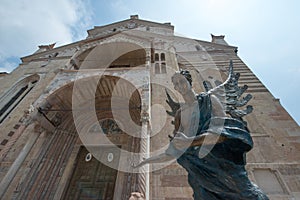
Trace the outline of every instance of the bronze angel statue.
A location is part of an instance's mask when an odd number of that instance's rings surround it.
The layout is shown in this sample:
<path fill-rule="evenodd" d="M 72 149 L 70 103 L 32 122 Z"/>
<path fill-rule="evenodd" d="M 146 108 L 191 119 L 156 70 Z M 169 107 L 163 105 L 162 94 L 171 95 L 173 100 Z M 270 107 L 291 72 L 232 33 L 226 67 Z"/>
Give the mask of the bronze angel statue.
<path fill-rule="evenodd" d="M 188 181 L 194 192 L 193 196 L 195 200 L 268 200 L 268 198 L 256 185 L 249 180 L 245 167 L 246 161 L 246 153 L 251 150 L 253 146 L 253 142 L 248 130 L 246 122 L 241 118 L 252 111 L 252 106 L 248 105 L 243 111 L 237 108 L 245 105 L 253 97 L 249 94 L 241 99 L 242 94 L 246 91 L 247 86 L 239 87 L 238 84 L 239 74 L 233 72 L 233 64 L 230 60 L 228 79 L 223 83 L 217 81 L 217 86 L 213 88 L 209 82 L 205 81 L 203 82 L 206 92 L 196 94 L 192 88 L 192 77 L 188 70 L 182 70 L 175 73 L 172 77 L 172 82 L 175 88 L 182 96 L 185 102 L 181 103 L 175 102 L 167 92 L 167 102 L 173 111 L 167 111 L 169 115 L 174 117 L 173 123 L 175 128 L 172 136 L 170 136 L 170 143 L 167 150 L 163 153 L 145 160 L 135 167 L 139 167 L 149 163 L 159 163 L 176 158 L 177 162 L 188 172 Z"/>

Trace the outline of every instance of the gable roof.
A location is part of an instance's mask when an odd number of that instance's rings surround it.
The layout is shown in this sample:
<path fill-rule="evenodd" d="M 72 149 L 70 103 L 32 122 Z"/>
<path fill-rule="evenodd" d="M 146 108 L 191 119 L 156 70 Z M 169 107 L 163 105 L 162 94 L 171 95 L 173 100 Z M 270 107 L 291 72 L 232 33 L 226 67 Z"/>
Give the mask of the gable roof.
<path fill-rule="evenodd" d="M 165 23 L 161 23 L 144 20 L 139 19 L 138 16 L 139 15 L 131 15 L 130 18 L 122 21 L 120 21 L 106 25 L 100 26 L 94 26 L 94 28 L 87 31 L 88 33 L 88 38 L 94 37 L 101 33 L 116 31 L 121 28 L 124 30 L 125 29 L 133 29 L 139 27 L 156 27 L 168 29 L 172 31 L 174 31 L 174 26 L 169 22 Z"/>

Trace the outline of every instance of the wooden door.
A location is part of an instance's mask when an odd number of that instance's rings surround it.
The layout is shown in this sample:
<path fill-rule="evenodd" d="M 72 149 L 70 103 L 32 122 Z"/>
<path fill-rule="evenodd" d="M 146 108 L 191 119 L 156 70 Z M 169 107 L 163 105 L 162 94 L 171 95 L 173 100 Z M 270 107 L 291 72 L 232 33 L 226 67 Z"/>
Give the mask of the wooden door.
<path fill-rule="evenodd" d="M 77 163 L 74 171 L 64 199 L 81 200 L 113 200 L 115 184 L 117 176 L 117 170 L 109 167 L 105 165 L 93 157 L 90 161 L 86 161 L 86 155 L 89 153 L 85 147 L 81 147 L 80 151 L 77 158 Z M 102 156 L 106 156 L 111 152 L 110 148 L 106 147 L 101 151 Z M 113 149 L 114 155 L 114 160 L 119 160 L 119 154 L 114 150 Z"/>

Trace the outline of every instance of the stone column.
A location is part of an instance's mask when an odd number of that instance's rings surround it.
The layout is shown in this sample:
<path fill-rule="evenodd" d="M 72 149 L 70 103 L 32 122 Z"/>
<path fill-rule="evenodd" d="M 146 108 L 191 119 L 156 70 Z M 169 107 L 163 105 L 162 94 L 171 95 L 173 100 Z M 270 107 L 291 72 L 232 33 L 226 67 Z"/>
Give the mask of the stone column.
<path fill-rule="evenodd" d="M 139 163 L 150 156 L 150 143 L 149 126 L 150 114 L 149 116 L 150 110 L 150 88 L 149 90 L 150 84 L 150 72 L 147 77 L 145 77 L 144 85 L 142 91 L 142 105 L 141 118 L 142 126 L 140 144 L 140 154 Z M 141 167 L 138 176 L 138 190 L 146 200 L 149 200 L 149 165 L 144 165 L 146 166 Z M 146 61 L 146 69 L 150 70 L 150 53 L 148 50 L 147 54 L 148 54 Z"/>
<path fill-rule="evenodd" d="M 149 157 L 150 149 L 150 140 L 148 132 L 148 127 L 149 117 L 148 113 L 142 113 L 142 127 L 140 143 L 140 151 L 141 157 L 140 155 L 139 163 L 143 161 L 144 159 Z M 143 195 L 146 199 L 147 200 L 149 199 L 149 175 L 148 170 L 149 172 L 149 166 L 147 165 L 145 165 L 139 169 L 138 180 L 138 191 L 143 194 Z"/>

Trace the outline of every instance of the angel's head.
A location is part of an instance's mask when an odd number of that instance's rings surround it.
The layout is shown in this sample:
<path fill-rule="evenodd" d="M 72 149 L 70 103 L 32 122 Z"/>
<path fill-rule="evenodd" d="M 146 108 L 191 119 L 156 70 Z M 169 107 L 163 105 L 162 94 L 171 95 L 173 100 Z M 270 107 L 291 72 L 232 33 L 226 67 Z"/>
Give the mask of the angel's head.
<path fill-rule="evenodd" d="M 192 89 L 192 77 L 189 71 L 187 70 L 182 70 L 175 72 L 176 73 L 172 76 L 172 80 L 174 87 L 174 89 L 181 93 L 182 94 L 186 92 L 187 91 Z"/>
<path fill-rule="evenodd" d="M 183 75 L 190 84 L 192 87 L 192 77 L 189 71 L 187 70 L 182 70 L 182 69 L 178 72 L 182 75 Z"/>

